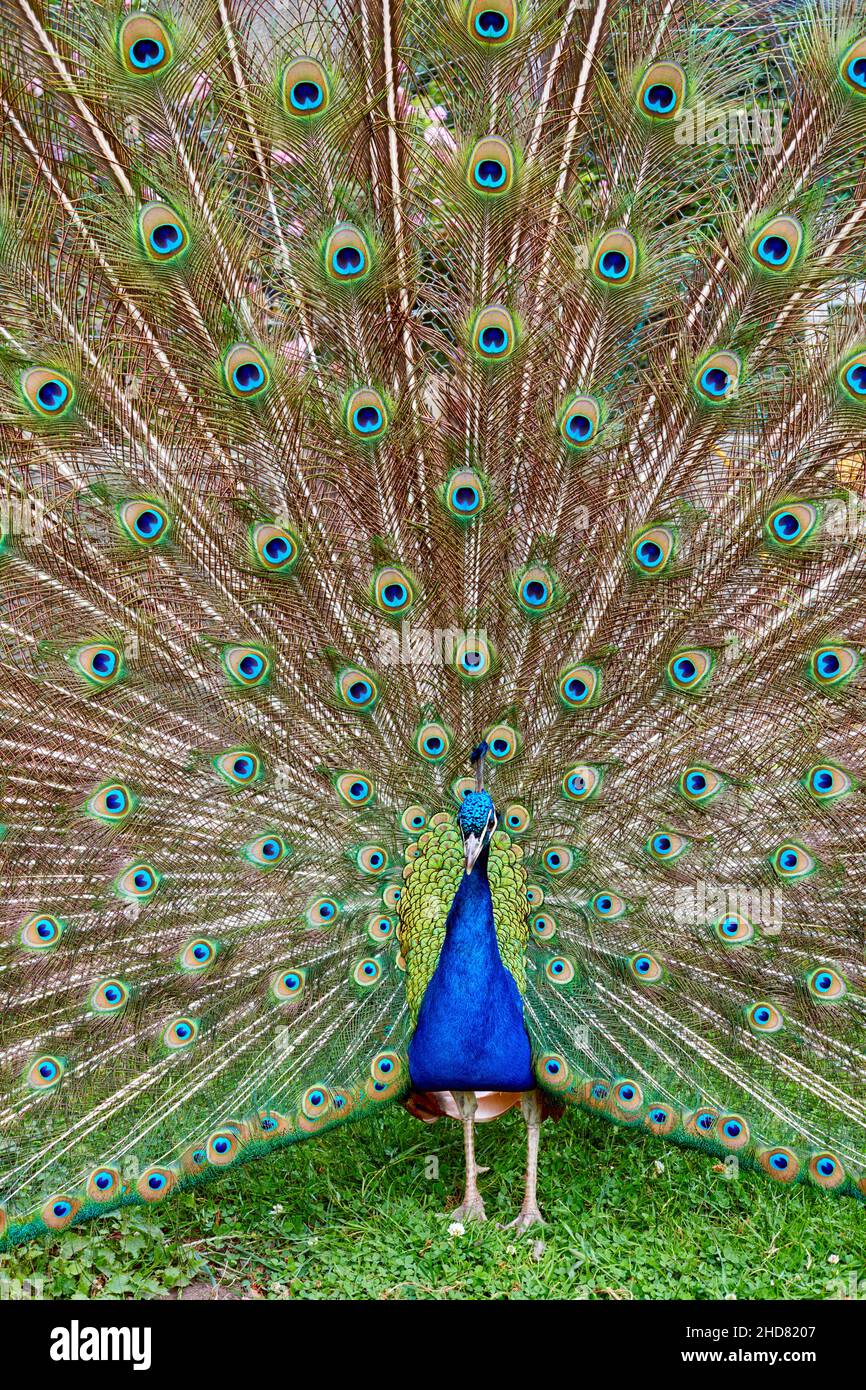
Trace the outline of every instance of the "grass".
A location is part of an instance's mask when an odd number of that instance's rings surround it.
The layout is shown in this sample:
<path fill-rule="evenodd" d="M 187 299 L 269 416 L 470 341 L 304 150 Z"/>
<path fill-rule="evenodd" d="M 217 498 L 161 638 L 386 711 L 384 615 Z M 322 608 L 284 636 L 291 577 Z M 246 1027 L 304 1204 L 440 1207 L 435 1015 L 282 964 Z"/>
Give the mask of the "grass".
<path fill-rule="evenodd" d="M 289 1149 L 151 1210 L 134 1209 L 64 1234 L 49 1244 L 33 1244 L 0 1256 L 0 1280 L 41 1281 L 42 1297 L 78 1298 L 229 1297 L 327 1299 L 776 1299 L 839 1298 L 866 1291 L 866 1207 L 804 1186 L 788 1190 L 748 1171 L 731 1181 L 704 1156 L 607 1125 L 601 1118 L 575 1113 L 543 1128 L 540 1198 L 549 1225 L 520 1238 L 497 1225 L 514 1217 L 521 1201 L 524 1130 L 517 1112 L 478 1128 L 478 1162 L 490 1167 L 481 1180 L 489 1221 L 450 1235 L 447 1213 L 461 1198 L 462 1150 L 459 1126 L 447 1120 L 428 1128 L 395 1108 L 379 1118 Z"/>

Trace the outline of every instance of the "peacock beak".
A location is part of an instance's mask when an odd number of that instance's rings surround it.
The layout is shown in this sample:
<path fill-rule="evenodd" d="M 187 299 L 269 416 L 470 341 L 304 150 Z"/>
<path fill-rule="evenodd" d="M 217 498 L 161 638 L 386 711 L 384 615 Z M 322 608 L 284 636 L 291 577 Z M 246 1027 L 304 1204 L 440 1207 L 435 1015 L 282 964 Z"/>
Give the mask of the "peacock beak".
<path fill-rule="evenodd" d="M 471 833 L 464 836 L 465 871 L 467 876 L 471 875 L 474 866 L 485 845 L 486 829 L 484 833 L 479 836 Z"/>

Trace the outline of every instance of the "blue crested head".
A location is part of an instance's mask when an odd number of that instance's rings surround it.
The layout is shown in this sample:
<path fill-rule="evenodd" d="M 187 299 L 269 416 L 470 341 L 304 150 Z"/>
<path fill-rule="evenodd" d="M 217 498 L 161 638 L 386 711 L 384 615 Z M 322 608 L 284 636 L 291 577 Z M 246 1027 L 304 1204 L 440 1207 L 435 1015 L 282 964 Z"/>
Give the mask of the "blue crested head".
<path fill-rule="evenodd" d="M 471 791 L 466 793 L 458 813 L 458 823 L 464 834 L 483 835 L 489 820 L 495 817 L 495 810 L 493 801 L 488 791 Z"/>
<path fill-rule="evenodd" d="M 474 864 L 488 845 L 491 837 L 496 828 L 498 818 L 491 795 L 483 789 L 484 758 L 488 750 L 487 742 L 482 742 L 472 753 L 471 762 L 475 770 L 476 781 L 475 790 L 466 793 L 458 813 L 458 823 L 463 837 L 466 869 L 467 876 L 471 875 Z"/>

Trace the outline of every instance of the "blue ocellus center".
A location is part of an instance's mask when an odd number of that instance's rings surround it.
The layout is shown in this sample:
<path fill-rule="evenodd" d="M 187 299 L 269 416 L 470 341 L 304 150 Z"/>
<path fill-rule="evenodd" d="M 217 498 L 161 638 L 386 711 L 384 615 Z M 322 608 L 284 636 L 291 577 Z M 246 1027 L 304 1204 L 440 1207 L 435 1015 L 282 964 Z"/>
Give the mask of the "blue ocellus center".
<path fill-rule="evenodd" d="M 162 528 L 163 522 L 159 514 L 153 510 L 147 509 L 140 513 L 135 523 L 135 530 L 145 538 L 150 539 L 157 535 Z"/>
<path fill-rule="evenodd" d="M 489 354 L 495 355 L 502 353 L 507 346 L 508 338 L 507 334 L 503 328 L 494 324 L 483 329 L 480 338 L 480 344 L 483 351 Z"/>
<path fill-rule="evenodd" d="M 645 104 L 650 111 L 660 114 L 668 114 L 673 108 L 676 102 L 676 95 L 672 88 L 665 84 L 658 83 L 650 86 L 645 96 Z"/>
<path fill-rule="evenodd" d="M 290 96 L 292 104 L 299 110 L 308 111 L 313 110 L 321 104 L 323 97 L 322 90 L 318 84 L 309 80 L 304 80 L 297 83 L 292 87 Z"/>
<path fill-rule="evenodd" d="M 114 669 L 116 663 L 116 659 L 113 653 L 106 650 L 95 653 L 92 659 L 92 668 L 96 674 L 107 676 L 111 674 Z"/>
<path fill-rule="evenodd" d="M 702 377 L 702 385 L 707 392 L 715 396 L 722 396 L 726 392 L 729 382 L 728 374 L 722 368 L 715 367 L 705 371 Z"/>
<path fill-rule="evenodd" d="M 502 39 L 508 31 L 509 23 L 507 16 L 501 12 L 493 10 L 484 10 L 475 19 L 476 32 L 483 37 L 489 39 Z"/>
<path fill-rule="evenodd" d="M 477 507 L 478 501 L 478 493 L 473 487 L 463 485 L 457 488 L 454 495 L 455 504 L 460 510 L 467 511 L 473 510 Z"/>
<path fill-rule="evenodd" d="M 866 365 L 857 363 L 850 367 L 846 374 L 846 380 L 849 385 L 857 394 L 866 395 Z"/>
<path fill-rule="evenodd" d="M 762 239 L 758 248 L 758 254 L 764 261 L 777 266 L 783 264 L 790 253 L 790 245 L 785 238 L 775 233 Z"/>
<path fill-rule="evenodd" d="M 835 653 L 827 651 L 820 654 L 817 661 L 817 666 L 819 671 L 822 676 L 829 677 L 837 674 L 840 669 L 840 662 Z"/>
<path fill-rule="evenodd" d="M 162 61 L 165 53 L 163 45 L 156 39 L 148 37 L 139 39 L 131 46 L 130 55 L 135 66 L 143 70 L 154 67 Z"/>
<path fill-rule="evenodd" d="M 376 406 L 364 406 L 357 409 L 354 414 L 355 427 L 362 433 L 370 433 L 379 429 L 382 422 L 382 414 Z"/>
<path fill-rule="evenodd" d="M 233 380 L 237 389 L 243 392 L 253 391 L 262 385 L 264 381 L 264 373 L 260 365 L 255 362 L 242 363 L 234 369 Z"/>
<path fill-rule="evenodd" d="M 181 244 L 183 239 L 181 230 L 176 224 L 168 223 L 163 223 L 154 228 L 150 236 L 151 243 L 154 249 L 161 254 L 167 254 L 177 249 Z"/>
<path fill-rule="evenodd" d="M 618 279 L 625 275 L 629 266 L 628 257 L 620 250 L 611 250 L 603 254 L 600 264 L 602 273 L 607 277 L 613 279 Z"/>
<path fill-rule="evenodd" d="M 500 187 L 505 180 L 506 176 L 505 168 L 500 161 L 493 159 L 485 159 L 480 161 L 476 167 L 476 179 L 482 186 L 492 189 Z"/>
<path fill-rule="evenodd" d="M 364 258 L 360 250 L 353 246 L 345 246 L 337 250 L 333 259 L 335 268 L 342 274 L 355 274 L 363 268 Z"/>
<path fill-rule="evenodd" d="M 566 428 L 569 435 L 574 439 L 584 443 L 592 434 L 592 423 L 588 417 L 582 414 L 574 414 L 568 418 Z"/>
<path fill-rule="evenodd" d="M 55 411 L 61 408 L 68 396 L 68 390 L 64 383 L 54 378 L 43 383 L 37 391 L 37 398 L 41 406 L 47 411 Z"/>

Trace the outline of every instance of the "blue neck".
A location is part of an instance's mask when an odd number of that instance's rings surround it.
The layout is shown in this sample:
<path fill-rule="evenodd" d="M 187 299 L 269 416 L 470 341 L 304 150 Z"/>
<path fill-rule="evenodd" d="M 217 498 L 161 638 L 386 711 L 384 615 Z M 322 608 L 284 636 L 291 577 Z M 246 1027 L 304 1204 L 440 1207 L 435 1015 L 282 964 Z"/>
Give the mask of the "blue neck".
<path fill-rule="evenodd" d="M 489 849 L 484 848 L 469 876 L 464 874 L 447 916 L 445 939 L 436 969 L 423 999 L 409 1053 L 410 1073 L 417 1090 L 524 1090 L 533 1087 L 529 1045 L 523 1021 L 522 999 L 512 976 L 503 966 L 498 948 L 487 869 Z"/>

